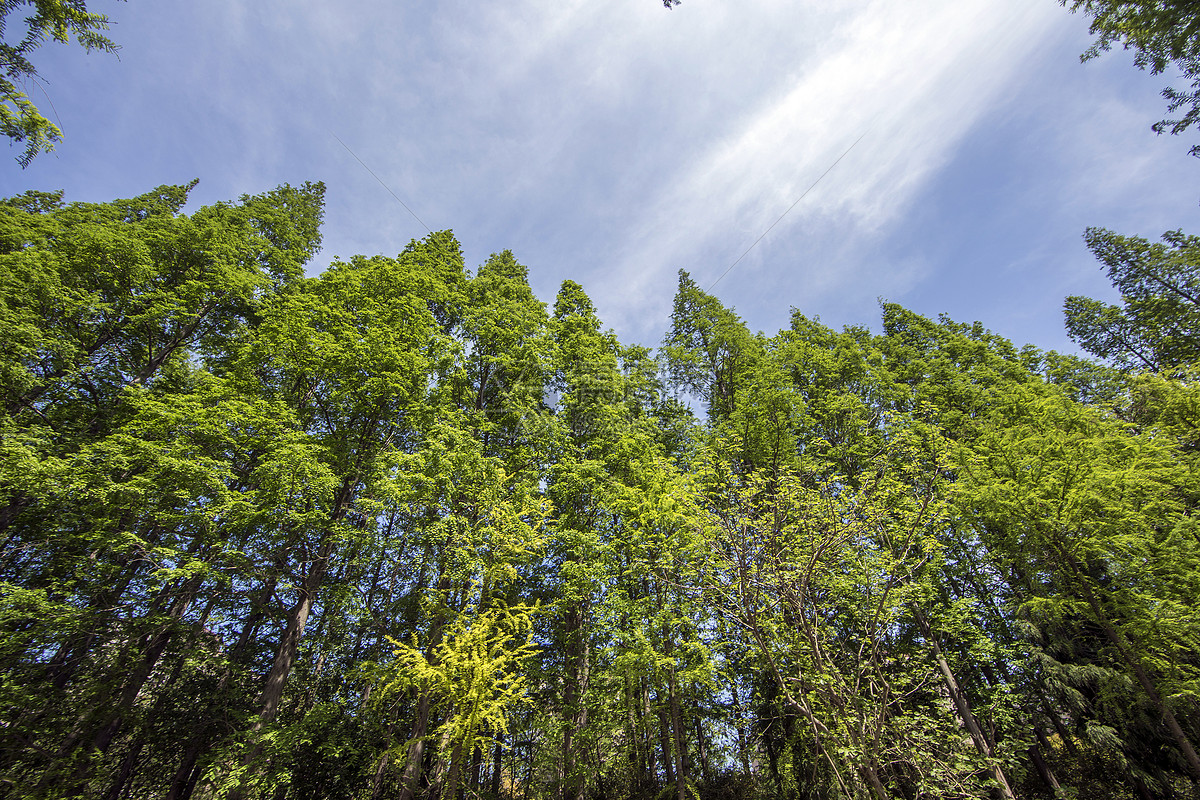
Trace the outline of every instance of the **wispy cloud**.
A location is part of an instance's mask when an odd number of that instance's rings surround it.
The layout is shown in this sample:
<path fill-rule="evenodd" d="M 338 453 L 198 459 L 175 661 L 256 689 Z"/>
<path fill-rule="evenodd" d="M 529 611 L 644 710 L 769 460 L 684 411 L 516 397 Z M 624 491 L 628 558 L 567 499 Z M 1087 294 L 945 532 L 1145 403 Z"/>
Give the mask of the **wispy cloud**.
<path fill-rule="evenodd" d="M 1155 141 L 1145 128 L 1161 109 L 1157 82 L 1146 78 L 1131 92 L 1128 63 L 1077 65 L 1085 24 L 1048 0 L 689 0 L 670 13 L 656 0 L 510 0 L 506 2 L 356 0 L 336 7 L 323 0 L 212 0 L 189 5 L 113 3 L 114 36 L 125 45 L 120 62 L 48 46 L 42 64 L 69 136 L 60 151 L 9 180 L 10 188 L 64 188 L 70 198 L 105 199 L 199 176 L 198 202 L 213 202 L 286 182 L 320 178 L 328 183 L 324 252 L 314 269 L 335 255 L 397 251 L 423 231 L 331 136 L 331 129 L 433 228 L 454 227 L 473 266 L 494 250 L 513 248 L 545 300 L 565 277 L 581 282 L 623 339 L 653 344 L 666 326 L 677 268 L 688 268 L 704 286 L 712 282 L 865 130 L 863 141 L 716 288 L 757 329 L 784 325 L 790 304 L 834 322 L 871 323 L 877 296 L 987 322 L 1045 317 L 1055 327 L 1062 292 L 1089 292 L 1103 281 L 1078 240 L 1084 224 L 1102 224 L 1152 235 L 1196 218 L 1194 161 L 1179 140 Z M 1128 105 L 1139 91 L 1150 111 Z"/>
<path fill-rule="evenodd" d="M 828 40 L 809 54 L 801 54 L 792 70 L 793 86 L 744 118 L 737 133 L 693 154 L 668 187 L 637 215 L 656 223 L 639 226 L 625 241 L 617 279 L 603 298 L 606 304 L 625 305 L 630 316 L 661 312 L 664 286 L 676 265 L 694 264 L 701 281 L 714 279 L 753 239 L 775 220 L 860 134 L 868 132 L 860 145 L 770 234 L 779 239 L 819 218 L 823 237 L 868 237 L 906 216 L 911 198 L 952 153 L 957 142 L 996 101 L 1030 49 L 1053 28 L 1061 8 L 1035 2 L 948 3 L 944 2 L 868 3 L 831 31 Z M 863 277 L 833 260 L 820 266 L 808 265 L 807 291 L 832 292 Z M 912 272 L 904 269 L 877 283 L 877 293 L 910 285 Z M 618 301 L 627 286 L 635 286 L 646 307 L 640 309 Z"/>

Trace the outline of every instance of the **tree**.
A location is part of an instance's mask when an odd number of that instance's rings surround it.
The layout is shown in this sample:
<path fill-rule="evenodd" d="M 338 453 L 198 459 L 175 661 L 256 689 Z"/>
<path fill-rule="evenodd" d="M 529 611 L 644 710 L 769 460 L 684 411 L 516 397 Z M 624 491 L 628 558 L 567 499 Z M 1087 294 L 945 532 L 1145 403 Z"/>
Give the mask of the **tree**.
<path fill-rule="evenodd" d="M 1122 236 L 1103 229 L 1089 228 L 1084 236 L 1089 248 L 1108 269 L 1108 277 L 1121 294 L 1122 306 L 1117 306 L 1080 296 L 1067 297 L 1064 306 L 1068 334 L 1086 351 L 1126 369 L 1156 371 L 1182 367 L 1200 360 L 1200 238 L 1175 231 L 1163 234 L 1163 243 L 1151 243 L 1143 238 Z"/>
<path fill-rule="evenodd" d="M 72 37 L 87 50 L 115 53 L 119 48 L 100 31 L 108 30 L 108 19 L 105 15 L 88 12 L 85 0 L 0 0 L 0 131 L 14 143 L 26 142 L 25 150 L 16 160 L 25 168 L 39 152 L 49 152 L 62 137 L 62 130 L 43 116 L 26 92 L 18 87 L 18 82 L 35 81 L 38 75 L 30 55 L 49 38 L 61 43 L 68 43 Z M 11 45 L 6 39 L 8 15 L 24 5 L 32 6 L 33 13 L 25 19 L 24 36 Z"/>
<path fill-rule="evenodd" d="M 1200 782 L 1200 760 L 1196 752 L 1195 714 L 1200 705 L 1200 673 L 1193 653 L 1199 631 L 1192 603 L 1200 573 L 1200 543 L 1180 494 L 1190 492 L 1195 479 L 1179 452 L 1159 432 L 1141 434 L 1111 417 L 1051 393 L 1016 386 L 999 399 L 991 426 L 964 452 L 960 492 L 964 521 L 978 530 L 998 569 L 1009 576 L 1010 601 L 1019 618 L 1042 640 L 1072 638 L 1087 649 L 1070 660 L 1086 670 L 1086 680 L 1100 690 L 1093 703 L 1111 739 L 1136 768 L 1136 744 L 1154 738 L 1172 751 L 1167 763 L 1176 771 Z M 1139 711 L 1149 725 L 1138 729 Z M 1126 731 L 1124 744 L 1117 731 Z"/>
<path fill-rule="evenodd" d="M 1165 88 L 1162 93 L 1168 102 L 1168 113 L 1185 112 L 1177 119 L 1165 119 L 1152 126 L 1156 132 L 1182 133 L 1200 120 L 1200 6 L 1193 0 L 1059 0 L 1074 12 L 1082 10 L 1092 18 L 1090 30 L 1098 39 L 1081 58 L 1086 61 L 1110 49 L 1116 43 L 1135 51 L 1135 65 L 1159 75 L 1172 65 L 1178 68 L 1182 77 L 1191 82 L 1191 89 Z M 1200 156 L 1200 144 L 1191 149 L 1192 154 Z"/>

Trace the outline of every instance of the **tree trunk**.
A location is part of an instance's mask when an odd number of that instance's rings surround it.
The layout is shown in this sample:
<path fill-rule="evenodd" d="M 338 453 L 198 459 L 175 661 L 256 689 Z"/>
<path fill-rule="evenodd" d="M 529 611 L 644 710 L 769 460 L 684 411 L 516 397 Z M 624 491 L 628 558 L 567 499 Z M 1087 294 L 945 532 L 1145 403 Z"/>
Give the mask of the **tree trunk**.
<path fill-rule="evenodd" d="M 477 744 L 473 749 L 470 780 L 469 779 L 468 788 L 472 796 L 478 796 L 481 789 L 481 773 L 484 760 L 484 754 L 481 746 Z"/>
<path fill-rule="evenodd" d="M 736 724 L 738 753 L 743 772 L 743 777 L 749 777 L 751 773 L 746 725 L 744 723 L 744 711 L 739 700 L 735 677 L 730 682 L 732 705 L 736 718 Z"/>
<path fill-rule="evenodd" d="M 462 770 L 462 761 L 469 756 L 465 751 L 464 740 L 459 740 L 455 744 L 451 753 L 449 771 L 440 795 L 443 800 L 454 800 L 457 793 L 459 780 Z"/>
<path fill-rule="evenodd" d="M 1051 791 L 1057 796 L 1061 790 L 1061 786 L 1054 775 L 1049 766 L 1044 759 L 1039 746 L 1035 744 L 1027 748 L 1027 752 L 1035 768 L 1042 780 Z"/>
<path fill-rule="evenodd" d="M 171 638 L 177 621 L 186 613 L 203 579 L 193 578 L 179 588 L 165 621 L 155 631 L 144 634 L 135 646 L 142 654 L 121 687 L 116 707 L 105 713 L 99 708 L 91 708 L 83 714 L 59 748 L 55 763 L 44 772 L 38 788 L 43 791 L 62 778 L 60 765 L 66 764 L 74 753 L 92 736 L 92 749 L 99 754 L 106 753 Z M 81 791 L 91 772 L 93 765 L 91 758 L 80 758 L 77 762 L 69 781 L 76 788 L 67 791 Z M 166 597 L 162 594 L 151 604 L 150 614 L 154 614 Z M 118 657 L 118 665 L 125 659 Z"/>
<path fill-rule="evenodd" d="M 425 739 L 427 735 L 431 705 L 431 697 L 428 691 L 418 690 L 416 714 L 409 739 L 410 742 L 400 783 L 399 800 L 414 800 L 420 781 L 425 752 Z M 425 656 L 430 657 L 441 640 L 446 620 L 444 612 L 438 611 L 430 622 L 430 637 Z M 437 583 L 438 593 L 444 595 L 451 588 L 451 576 L 444 569 Z M 423 587 L 420 581 L 414 591 L 420 591 Z"/>
<path fill-rule="evenodd" d="M 586 784 L 578 764 L 578 749 L 575 745 L 575 736 L 586 727 L 588 719 L 586 696 L 590 678 L 590 649 L 586 638 L 585 621 L 586 611 L 582 602 L 566 612 L 565 619 L 565 634 L 569 664 L 564 686 L 563 703 L 564 707 L 562 764 L 563 768 L 563 800 L 583 800 Z"/>
<path fill-rule="evenodd" d="M 257 701 L 260 711 L 252 729 L 257 732 L 277 714 L 287 679 L 293 666 L 307 621 L 326 570 L 332 550 L 332 544 L 327 541 L 322 545 L 301 586 L 297 602 L 289 611 L 277 655 L 264 683 L 264 687 Z"/>
<path fill-rule="evenodd" d="M 687 800 L 687 780 L 689 771 L 686 754 L 686 741 L 684 735 L 682 716 L 679 700 L 674 665 L 668 673 L 668 689 L 670 709 L 671 727 L 675 752 L 675 776 L 677 800 Z"/>
<path fill-rule="evenodd" d="M 676 780 L 674 766 L 674 758 L 671 745 L 671 739 L 668 709 L 668 703 L 664 703 L 661 693 L 656 688 L 657 712 L 659 723 L 659 736 L 665 775 L 667 784 L 674 784 Z"/>
<path fill-rule="evenodd" d="M 182 761 L 173 778 L 168 792 L 163 800 L 189 800 L 199 772 L 195 767 L 206 737 L 199 737 L 189 747 L 185 753 Z"/>
<path fill-rule="evenodd" d="M 962 723 L 967 729 L 976 748 L 988 763 L 990 772 L 996 781 L 1000 795 L 1005 800 L 1017 800 L 1015 795 L 1000 764 L 996 761 L 993 749 L 979 726 L 968 701 L 950 667 L 931 628 L 927 619 L 921 610 L 914 607 L 914 615 L 920 629 L 930 646 L 952 702 Z"/>
<path fill-rule="evenodd" d="M 632 775 L 635 789 L 639 790 L 647 785 L 646 774 L 646 766 L 643 751 L 643 745 L 638 717 L 638 708 L 640 701 L 635 692 L 631 679 L 627 676 L 625 682 L 626 706 L 626 719 L 629 767 Z"/>
<path fill-rule="evenodd" d="M 260 710 L 251 728 L 251 733 L 256 734 L 277 715 L 287 680 L 296 658 L 299 646 L 308 618 L 328 565 L 334 547 L 327 532 L 316 556 L 302 582 L 296 604 L 289 610 L 276 658 L 264 682 L 264 687 L 256 703 Z M 261 743 L 255 742 L 243 760 L 243 766 L 249 766 L 261 752 Z M 245 778 L 228 794 L 229 800 L 245 800 Z"/>
<path fill-rule="evenodd" d="M 139 736 L 130 746 L 129 750 L 126 754 L 108 791 L 104 796 L 105 800 L 120 800 L 128 783 L 133 776 L 145 743 L 145 739 Z"/>
<path fill-rule="evenodd" d="M 693 717 L 693 726 L 697 740 L 697 753 L 700 759 L 701 775 L 706 781 L 711 778 L 710 765 L 708 754 L 707 738 L 703 726 L 702 722 L 699 716 Z"/>
<path fill-rule="evenodd" d="M 500 794 L 502 774 L 503 738 L 503 733 L 497 732 L 495 738 L 495 744 L 493 750 L 493 761 L 491 779 L 490 793 L 493 798 L 499 798 Z"/>
<path fill-rule="evenodd" d="M 430 709 L 430 695 L 423 691 L 419 697 L 404 769 L 400 783 L 399 800 L 413 800 L 416 796 L 423 761 Z"/>

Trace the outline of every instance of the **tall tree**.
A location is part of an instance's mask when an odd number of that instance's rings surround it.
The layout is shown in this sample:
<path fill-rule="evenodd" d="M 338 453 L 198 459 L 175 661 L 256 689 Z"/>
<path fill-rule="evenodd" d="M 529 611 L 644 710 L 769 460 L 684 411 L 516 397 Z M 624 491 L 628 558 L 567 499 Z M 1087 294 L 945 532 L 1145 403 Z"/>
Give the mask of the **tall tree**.
<path fill-rule="evenodd" d="M 1068 333 L 1084 349 L 1125 369 L 1157 371 L 1186 366 L 1200 360 L 1200 238 L 1176 231 L 1163 234 L 1162 243 L 1152 243 L 1142 238 L 1122 236 L 1103 229 L 1089 228 L 1084 236 L 1088 246 L 1106 268 L 1113 285 L 1121 294 L 1121 305 L 1117 306 L 1078 296 L 1067 297 L 1064 305 Z"/>

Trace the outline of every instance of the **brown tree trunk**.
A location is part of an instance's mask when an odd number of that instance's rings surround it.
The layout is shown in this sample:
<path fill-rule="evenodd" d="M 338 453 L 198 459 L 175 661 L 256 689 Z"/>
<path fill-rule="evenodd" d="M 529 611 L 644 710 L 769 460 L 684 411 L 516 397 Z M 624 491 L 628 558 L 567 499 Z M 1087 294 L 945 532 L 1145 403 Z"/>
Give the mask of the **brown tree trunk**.
<path fill-rule="evenodd" d="M 626 716 L 627 738 L 629 749 L 628 754 L 629 764 L 635 788 L 639 790 L 647 785 L 646 774 L 646 765 L 643 750 L 643 744 L 638 717 L 638 707 L 641 701 L 636 695 L 631 679 L 626 677 L 625 688 L 627 712 Z"/>
<path fill-rule="evenodd" d="M 139 736 L 130 746 L 129 750 L 124 757 L 113 781 L 104 797 L 107 800 L 119 800 L 125 790 L 127 784 L 133 776 L 142 751 L 144 747 L 145 740 Z"/>
<path fill-rule="evenodd" d="M 1027 748 L 1027 752 L 1035 768 L 1042 780 L 1051 791 L 1057 796 L 1062 788 L 1044 758 L 1038 745 L 1034 744 Z"/>
<path fill-rule="evenodd" d="M 503 740 L 503 733 L 497 732 L 495 738 L 495 742 L 493 752 L 490 792 L 493 798 L 499 798 L 501 786 L 502 772 Z"/>
<path fill-rule="evenodd" d="M 425 752 L 425 745 L 431 709 L 431 697 L 428 691 L 419 689 L 416 712 L 409 740 L 410 742 L 400 783 L 399 800 L 414 800 L 420 781 Z M 446 620 L 444 612 L 437 612 L 431 621 L 429 643 L 426 649 L 426 658 L 430 657 L 441 640 Z M 437 585 L 438 592 L 443 595 L 451 589 L 451 578 L 448 572 L 444 569 Z M 419 582 L 415 591 L 421 591 L 423 583 Z"/>
<path fill-rule="evenodd" d="M 668 673 L 668 688 L 672 734 L 675 751 L 675 779 L 677 800 L 687 800 L 687 780 L 689 771 L 686 754 L 686 741 L 684 735 L 682 716 L 679 700 L 674 665 Z"/>
<path fill-rule="evenodd" d="M 454 800 L 458 790 L 458 785 L 462 769 L 462 761 L 469 756 L 465 751 L 464 740 L 459 740 L 453 747 L 450 759 L 449 772 L 440 795 L 442 800 Z"/>
<path fill-rule="evenodd" d="M 199 772 L 195 767 L 202 748 L 203 739 L 198 739 L 189 746 L 179 767 L 174 775 L 169 789 L 163 800 L 187 800 L 191 795 Z"/>
<path fill-rule="evenodd" d="M 996 761 L 993 749 L 979 726 L 968 701 L 950 667 L 931 628 L 927 619 L 921 610 L 914 607 L 914 615 L 920 629 L 930 646 L 952 702 L 962 723 L 967 729 L 976 748 L 988 763 L 990 771 L 997 784 L 1000 795 L 1006 800 L 1017 800 L 1015 795 L 1000 764 Z"/>
<path fill-rule="evenodd" d="M 406 757 L 405 768 L 402 774 L 400 784 L 399 800 L 413 800 L 416 796 L 424 757 L 425 741 L 430 712 L 431 699 L 428 692 L 421 691 L 419 698 L 410 738 L 410 743 Z"/>
<path fill-rule="evenodd" d="M 668 707 L 670 702 L 664 703 L 661 692 L 656 687 L 657 713 L 659 724 L 659 741 L 667 785 L 676 783 L 674 764 L 675 762 L 671 744 L 671 739 Z"/>
<path fill-rule="evenodd" d="M 283 691 L 298 652 L 299 644 L 318 591 L 325 574 L 332 551 L 332 544 L 327 541 L 321 545 L 318 553 L 302 583 L 296 603 L 289 611 L 278 651 L 272 666 L 266 677 L 263 689 L 257 701 L 260 711 L 252 730 L 257 731 L 276 716 L 282 697 Z"/>
<path fill-rule="evenodd" d="M 334 547 L 327 532 L 315 558 L 302 582 L 296 604 L 289 610 L 277 655 L 266 677 L 262 691 L 256 703 L 260 710 L 251 728 L 251 733 L 256 734 L 267 724 L 272 721 L 278 712 L 286 683 L 298 653 L 299 644 L 328 565 Z M 243 759 L 243 765 L 250 765 L 261 752 L 261 744 L 256 742 Z M 229 800 L 245 800 L 244 780 L 228 794 Z"/>
<path fill-rule="evenodd" d="M 586 784 L 578 764 L 578 749 L 575 745 L 575 736 L 586 727 L 588 719 L 586 696 L 590 678 L 590 650 L 587 640 L 585 626 L 586 611 L 582 604 L 578 604 L 565 613 L 565 634 L 568 657 L 568 672 L 564 685 L 563 704 L 564 708 L 562 761 L 563 777 L 563 800 L 583 800 Z"/>
<path fill-rule="evenodd" d="M 94 752 L 106 753 L 171 638 L 177 621 L 187 612 L 203 579 L 193 578 L 178 589 L 165 622 L 154 631 L 145 633 L 134 647 L 143 653 L 120 689 L 116 707 L 106 712 L 93 708 L 84 713 L 59 748 L 56 763 L 45 771 L 38 787 L 44 791 L 63 777 L 59 765 L 65 764 L 91 735 Z M 81 790 L 92 770 L 92 758 L 77 759 L 77 764 L 68 780 L 75 789 L 68 789 L 67 794 Z M 169 594 L 163 593 L 152 604 L 151 615 L 156 612 Z M 117 664 L 125 659 L 118 657 Z"/>
<path fill-rule="evenodd" d="M 431 798 L 445 798 L 443 791 L 448 774 L 453 766 L 453 762 L 447 758 L 447 749 L 450 743 L 450 731 L 446 730 L 442 734 L 434 751 L 437 755 L 436 763 L 430 772 L 430 781 L 424 796 Z M 453 707 L 447 711 L 447 718 L 454 713 Z M 453 755 L 457 753 L 461 744 L 460 742 L 454 749 Z"/>
<path fill-rule="evenodd" d="M 741 763 L 744 777 L 749 777 L 751 773 L 748 746 L 748 740 L 744 714 L 737 691 L 736 678 L 730 681 L 732 705 L 736 718 L 736 724 L 739 759 Z"/>
<path fill-rule="evenodd" d="M 878 776 L 877 770 L 872 766 L 864 766 L 860 767 L 860 771 L 878 800 L 889 800 L 889 794 Z"/>
<path fill-rule="evenodd" d="M 711 778 L 710 765 L 708 754 L 708 744 L 706 736 L 700 716 L 693 717 L 693 726 L 697 741 L 697 753 L 700 759 L 701 775 L 706 781 Z"/>

